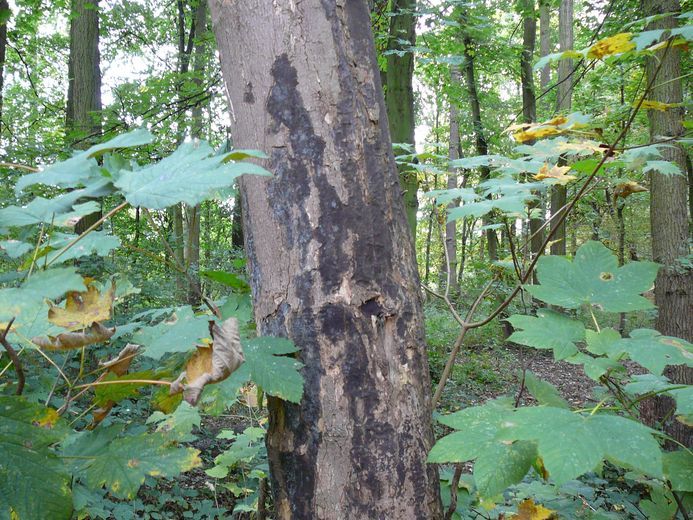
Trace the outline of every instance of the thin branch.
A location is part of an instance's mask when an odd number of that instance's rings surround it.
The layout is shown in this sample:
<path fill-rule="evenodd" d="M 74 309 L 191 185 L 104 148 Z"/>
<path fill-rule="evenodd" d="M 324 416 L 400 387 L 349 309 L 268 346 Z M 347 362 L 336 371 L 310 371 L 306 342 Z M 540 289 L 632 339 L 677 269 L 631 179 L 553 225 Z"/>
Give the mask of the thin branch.
<path fill-rule="evenodd" d="M 9 342 L 7 340 L 7 336 L 15 320 L 14 316 L 8 324 L 0 337 L 0 342 L 7 352 L 14 366 L 17 377 L 17 384 L 16 395 L 21 395 L 25 385 L 25 376 L 22 365 L 16 352 Z"/>

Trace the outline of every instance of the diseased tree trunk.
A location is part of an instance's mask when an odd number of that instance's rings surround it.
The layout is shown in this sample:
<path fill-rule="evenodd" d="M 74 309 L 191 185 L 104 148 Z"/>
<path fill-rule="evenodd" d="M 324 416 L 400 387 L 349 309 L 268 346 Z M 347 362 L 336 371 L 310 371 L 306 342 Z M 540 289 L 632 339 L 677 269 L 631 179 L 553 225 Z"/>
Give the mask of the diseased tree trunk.
<path fill-rule="evenodd" d="M 552 255 L 566 255 L 566 221 L 557 226 L 559 212 L 563 212 L 567 201 L 567 190 L 566 186 L 557 185 L 552 188 L 551 195 L 551 230 L 556 229 L 550 249 Z M 559 61 L 558 70 L 557 106 L 559 112 L 566 113 L 570 111 L 572 103 L 572 79 L 573 63 L 572 59 L 563 59 Z M 561 0 L 559 10 L 559 44 L 561 52 L 572 49 L 574 45 L 573 28 L 573 0 Z"/>
<path fill-rule="evenodd" d="M 655 301 L 658 308 L 658 315 L 655 326 L 660 333 L 693 341 L 693 319 L 691 313 L 693 306 L 693 273 L 678 262 L 679 257 L 688 256 L 689 222 L 687 195 L 687 180 L 685 176 L 668 175 L 652 172 L 650 176 L 651 204 L 650 213 L 653 253 L 653 260 L 663 265 L 658 274 L 655 284 Z M 645 61 L 648 79 L 652 78 L 661 59 L 662 65 L 649 99 L 664 103 L 679 104 L 683 101 L 679 49 L 673 46 L 665 53 L 661 51 Z M 648 110 L 652 143 L 684 134 L 682 124 L 684 108 L 675 108 L 664 111 Z M 643 411 L 646 418 L 652 421 L 659 421 L 668 415 L 674 403 L 668 398 L 658 398 L 645 404 Z M 679 0 L 644 0 L 644 16 L 680 11 Z M 666 426 L 667 433 L 688 447 L 693 444 L 693 429 L 674 419 L 670 419 Z M 686 153 L 678 146 L 659 148 L 664 159 L 677 163 L 683 172 L 687 169 Z M 676 383 L 693 384 L 693 369 L 678 366 L 667 368 L 665 375 Z M 670 16 L 652 23 L 647 29 L 668 29 L 676 26 L 676 17 Z"/>
<path fill-rule="evenodd" d="M 70 40 L 70 49 L 68 63 L 68 91 L 66 111 L 66 121 L 67 141 L 72 146 L 83 149 L 87 148 L 100 138 L 101 130 L 101 84 L 99 38 L 99 0 L 72 0 L 71 5 Z M 75 226 L 75 232 L 80 234 L 101 218 L 101 212 L 97 212 L 80 219 Z"/>
<path fill-rule="evenodd" d="M 485 137 L 483 125 L 481 118 L 481 110 L 477 87 L 475 72 L 475 67 L 474 52 L 472 48 L 473 43 L 469 36 L 464 37 L 465 72 L 471 111 L 473 127 L 474 129 L 476 150 L 478 155 L 488 155 L 488 144 Z M 487 243 L 488 256 L 490 261 L 496 261 L 498 258 L 498 241 L 496 233 L 493 229 L 487 229 L 484 233 Z M 479 168 L 481 182 L 490 178 L 490 169 L 484 166 Z M 484 226 L 492 222 L 489 216 L 484 216 L 483 220 Z"/>
<path fill-rule="evenodd" d="M 459 293 L 459 287 L 457 277 L 457 268 L 458 264 L 457 251 L 457 232 L 456 221 L 454 220 L 446 223 L 445 234 L 445 245 L 447 252 L 447 261 L 445 266 L 447 274 L 447 286 L 452 295 Z M 449 151 L 448 155 L 450 162 L 460 158 L 459 112 L 455 100 L 451 99 L 449 110 Z M 457 180 L 458 172 L 457 168 L 450 167 L 448 172 L 447 189 L 453 189 L 457 188 Z M 454 86 L 460 83 L 460 75 L 457 67 L 452 67 L 451 72 L 451 82 Z M 459 204 L 459 200 L 453 200 L 448 205 L 448 209 L 454 208 Z"/>
<path fill-rule="evenodd" d="M 11 15 L 8 2 L 7 0 L 0 0 L 0 70 L 0 133 L 2 130 L 2 125 L 4 124 L 2 120 L 3 108 L 4 67 L 6 58 L 7 36 L 7 23 Z"/>
<path fill-rule="evenodd" d="M 388 46 L 389 51 L 405 51 L 402 55 L 394 52 L 387 55 L 387 66 L 385 75 L 386 87 L 386 105 L 392 143 L 405 143 L 413 145 L 415 141 L 415 126 L 414 95 L 412 82 L 414 66 L 414 53 L 408 48 L 415 44 L 416 35 L 415 31 L 416 19 L 413 14 L 416 8 L 416 0 L 392 0 L 391 10 L 393 15 L 390 19 Z M 401 181 L 407 218 L 413 237 L 416 237 L 418 202 L 417 194 L 418 188 L 417 171 L 403 165 L 400 169 Z"/>
<path fill-rule="evenodd" d="M 408 518 L 437 518 L 441 516 L 437 471 L 425 462 L 432 440 L 430 421 L 430 386 L 423 334 L 422 312 L 413 245 L 405 214 L 391 143 L 366 2 L 329 0 L 277 3 L 270 0 L 210 1 L 221 57 L 222 67 L 234 113 L 234 141 L 238 147 L 262 149 L 270 155 L 267 165 L 274 178 L 242 178 L 245 240 L 258 329 L 261 334 L 288 337 L 299 346 L 306 386 L 300 406 L 273 398 L 269 400 L 270 420 L 267 443 L 277 518 L 285 519 Z"/>

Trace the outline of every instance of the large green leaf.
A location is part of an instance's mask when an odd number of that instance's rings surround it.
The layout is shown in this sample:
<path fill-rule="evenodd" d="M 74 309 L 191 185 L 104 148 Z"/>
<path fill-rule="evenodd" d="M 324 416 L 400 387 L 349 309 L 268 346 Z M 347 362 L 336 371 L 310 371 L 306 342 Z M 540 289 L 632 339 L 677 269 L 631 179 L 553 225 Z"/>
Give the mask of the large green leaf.
<path fill-rule="evenodd" d="M 84 291 L 86 288 L 82 276 L 78 274 L 75 267 L 62 267 L 58 268 L 51 268 L 44 271 L 35 272 L 24 284 L 22 288 L 24 292 L 33 292 L 37 298 L 47 298 L 53 300 L 62 296 L 69 291 Z"/>
<path fill-rule="evenodd" d="M 564 359 L 576 353 L 577 349 L 575 343 L 584 339 L 585 331 L 583 324 L 550 309 L 539 309 L 536 317 L 520 315 L 513 315 L 507 319 L 515 328 L 524 329 L 515 331 L 507 340 L 539 349 L 552 349 L 556 360 Z"/>
<path fill-rule="evenodd" d="M 62 233 L 53 233 L 51 239 L 51 246 L 54 250 L 47 253 L 47 260 L 49 264 L 55 262 L 62 263 L 94 254 L 100 256 L 107 256 L 111 251 L 120 247 L 121 242 L 117 236 L 109 234 L 105 231 L 92 231 L 64 252 L 60 254 L 60 250 L 77 238 L 77 235 Z"/>
<path fill-rule="evenodd" d="M 33 249 L 35 247 L 33 245 L 17 240 L 6 240 L 0 241 L 0 249 L 6 253 L 10 258 L 14 259 L 18 258 L 27 252 Z"/>
<path fill-rule="evenodd" d="M 183 400 L 172 414 L 165 414 L 159 411 L 155 411 L 147 420 L 147 424 L 153 423 L 157 424 L 157 431 L 164 433 L 177 442 L 189 442 L 195 440 L 196 436 L 192 434 L 193 428 L 201 426 L 201 417 L 198 408 L 189 404 Z"/>
<path fill-rule="evenodd" d="M 11 519 L 11 510 L 22 520 L 53 520 L 70 519 L 72 511 L 72 499 L 70 491 L 70 478 L 65 468 L 49 447 L 63 438 L 65 430 L 58 427 L 58 417 L 55 411 L 27 401 L 18 397 L 0 397 L 0 519 Z"/>
<path fill-rule="evenodd" d="M 230 163 L 225 162 L 234 152 L 224 155 L 213 155 L 213 150 L 205 141 L 195 143 L 191 142 L 181 144 L 178 149 L 169 156 L 156 163 L 134 171 L 125 171 L 114 184 L 123 191 L 127 200 L 134 206 L 141 206 L 153 209 L 162 209 L 180 202 L 195 205 L 203 201 L 215 190 L 232 185 L 237 177 L 244 174 L 270 175 L 267 171 L 255 164 L 242 162 Z"/>
<path fill-rule="evenodd" d="M 160 432 L 121 436 L 122 426 L 117 425 L 85 432 L 64 448 L 63 455 L 69 459 L 73 456 L 75 474 L 91 489 L 97 489 L 105 486 L 111 494 L 118 498 L 127 499 L 135 497 L 146 476 L 163 477 L 171 477 L 201 465 L 198 450 L 171 445 L 165 434 Z"/>
<path fill-rule="evenodd" d="M 438 418 L 439 422 L 460 431 L 448 435 L 436 442 L 428 456 L 428 461 L 433 463 L 456 462 L 463 462 L 475 459 L 485 449 L 486 445 L 493 442 L 500 426 L 505 417 L 511 410 L 511 405 L 503 400 L 493 400 L 481 406 L 472 407 Z"/>
<path fill-rule="evenodd" d="M 206 315 L 196 316 L 190 306 L 184 306 L 176 309 L 169 318 L 154 326 L 140 329 L 133 337 L 133 342 L 144 345 L 145 349 L 142 354 L 155 359 L 160 359 L 165 353 L 176 352 L 190 352 L 201 339 L 209 337 L 209 321 L 210 317 Z"/>
<path fill-rule="evenodd" d="M 529 440 L 538 442 L 538 450 L 551 477 L 559 484 L 566 482 L 594 469 L 602 460 L 607 459 L 620 465 L 642 471 L 654 477 L 660 477 L 662 473 L 662 462 L 660 446 L 652 436 L 653 431 L 641 424 L 616 415 L 600 415 L 584 416 L 564 409 L 551 407 L 532 407 L 518 409 L 511 415 L 506 416 L 503 429 L 497 438 L 507 440 Z"/>
<path fill-rule="evenodd" d="M 561 396 L 556 387 L 550 383 L 537 378 L 535 374 L 528 370 L 526 370 L 524 374 L 524 383 L 527 389 L 536 400 L 538 403 L 560 408 L 570 409 L 569 403 Z"/>
<path fill-rule="evenodd" d="M 527 441 L 518 441 L 510 444 L 499 442 L 490 443 L 479 455 L 475 462 L 473 473 L 478 493 L 483 497 L 492 497 L 501 493 L 507 488 L 522 481 L 529 471 L 537 457 L 537 448 L 535 443 Z"/>
<path fill-rule="evenodd" d="M 541 285 L 526 286 L 526 289 L 537 298 L 547 303 L 575 310 L 584 304 L 597 306 L 608 312 L 624 312 L 652 308 L 652 303 L 640 295 L 651 288 L 659 266 L 652 262 L 631 262 L 619 268 L 617 258 L 599 242 L 589 241 L 579 248 L 573 261 L 557 256 L 542 257 L 538 263 L 537 275 Z"/>
<path fill-rule="evenodd" d="M 120 135 L 104 143 L 95 145 L 84 151 L 77 152 L 74 156 L 64 161 L 56 163 L 46 168 L 42 172 L 25 175 L 19 179 L 14 189 L 19 192 L 32 185 L 39 184 L 61 187 L 75 187 L 101 175 L 99 166 L 94 158 L 108 151 L 147 144 L 153 140 L 153 136 L 145 129 L 139 129 Z"/>
<path fill-rule="evenodd" d="M 630 338 L 623 338 L 616 344 L 622 351 L 627 352 L 630 358 L 657 375 L 661 375 L 666 365 L 680 365 L 693 366 L 693 346 L 685 340 L 667 336 L 663 336 L 655 330 L 649 329 L 635 329 L 630 334 Z"/>
<path fill-rule="evenodd" d="M 663 454 L 664 475 L 670 481 L 674 490 L 688 492 L 693 492 L 693 454 L 688 450 L 680 450 L 673 452 L 667 452 Z"/>
<path fill-rule="evenodd" d="M 247 369 L 252 380 L 268 394 L 296 403 L 300 402 L 303 394 L 303 378 L 299 371 L 303 365 L 292 357 L 284 356 L 300 350 L 288 339 L 275 337 L 259 337 L 243 342 L 243 348 L 246 360 L 240 370 Z"/>

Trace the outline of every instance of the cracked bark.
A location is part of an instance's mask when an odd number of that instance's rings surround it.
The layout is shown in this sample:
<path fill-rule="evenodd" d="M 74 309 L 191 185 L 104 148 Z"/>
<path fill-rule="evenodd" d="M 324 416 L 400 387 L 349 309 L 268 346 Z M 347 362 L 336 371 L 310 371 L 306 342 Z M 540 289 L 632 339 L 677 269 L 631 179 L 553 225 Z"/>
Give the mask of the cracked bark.
<path fill-rule="evenodd" d="M 440 518 L 441 511 L 436 470 L 424 462 L 432 441 L 430 422 L 430 384 L 424 346 L 422 313 L 412 240 L 408 228 L 391 143 L 366 3 L 342 0 L 308 0 L 292 2 L 212 0 L 210 5 L 232 112 L 234 142 L 240 148 L 260 148 L 270 155 L 265 165 L 274 173 L 274 178 L 243 178 L 241 183 L 246 251 L 259 333 L 291 338 L 299 347 L 306 389 L 300 406 L 270 398 L 270 424 L 267 443 L 277 518 Z"/>

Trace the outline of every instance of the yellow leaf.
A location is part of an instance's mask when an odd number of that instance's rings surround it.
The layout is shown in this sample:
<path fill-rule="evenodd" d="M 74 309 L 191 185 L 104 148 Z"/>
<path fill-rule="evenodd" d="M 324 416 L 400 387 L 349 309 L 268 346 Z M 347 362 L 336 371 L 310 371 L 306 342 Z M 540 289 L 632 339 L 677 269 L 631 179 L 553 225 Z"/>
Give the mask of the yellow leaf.
<path fill-rule="evenodd" d="M 548 520 L 558 518 L 555 512 L 540 505 L 535 504 L 532 499 L 525 499 L 518 505 L 518 514 L 514 515 L 508 518 L 515 520 Z"/>
<path fill-rule="evenodd" d="M 198 402 L 203 389 L 207 384 L 220 382 L 230 376 L 244 361 L 244 357 L 240 341 L 238 329 L 238 322 L 236 318 L 229 318 L 220 326 L 215 323 L 212 328 L 213 341 L 212 346 L 198 346 L 197 351 L 189 360 L 186 366 L 186 370 L 173 382 L 170 388 L 170 395 L 182 392 L 185 400 L 194 406 Z M 187 384 L 182 383 L 185 379 Z"/>
<path fill-rule="evenodd" d="M 618 197 L 625 198 L 629 196 L 634 193 L 643 192 L 649 191 L 645 187 L 641 186 L 633 181 L 630 181 L 618 184 L 614 187 L 614 199 L 617 199 Z"/>
<path fill-rule="evenodd" d="M 533 178 L 537 180 L 542 180 L 546 179 L 551 180 L 553 184 L 557 184 L 564 185 L 576 178 L 575 176 L 565 174 L 570 170 L 570 166 L 561 166 L 555 165 L 549 169 L 548 163 L 545 163 L 540 169 L 538 173 Z"/>
<path fill-rule="evenodd" d="M 665 103 L 653 100 L 644 100 L 641 105 L 641 109 L 651 109 L 661 111 L 665 111 L 671 108 L 675 108 L 681 105 L 677 103 Z M 633 106 L 638 106 L 635 102 Z"/>
<path fill-rule="evenodd" d="M 555 144 L 557 150 L 562 153 L 580 152 L 587 151 L 595 153 L 600 153 L 606 150 L 606 146 L 596 141 L 586 140 L 587 141 L 571 142 L 561 142 Z"/>
<path fill-rule="evenodd" d="M 600 59 L 606 56 L 623 53 L 631 50 L 635 48 L 636 44 L 631 41 L 632 33 L 620 33 L 601 40 L 594 44 L 589 50 L 586 56 L 591 59 Z"/>
<path fill-rule="evenodd" d="M 111 310 L 114 299 L 115 291 L 115 282 L 112 282 L 111 286 L 104 294 L 100 294 L 97 288 L 93 285 L 89 285 L 87 291 L 83 292 L 72 291 L 68 293 L 64 308 L 55 305 L 51 305 L 49 310 L 48 317 L 49 321 L 54 324 L 70 330 L 75 330 L 88 327 L 96 322 L 101 322 L 109 319 L 111 315 Z"/>
<path fill-rule="evenodd" d="M 522 143 L 538 139 L 562 134 L 565 131 L 553 126 L 537 126 L 526 130 L 514 133 L 513 137 L 517 142 Z"/>

